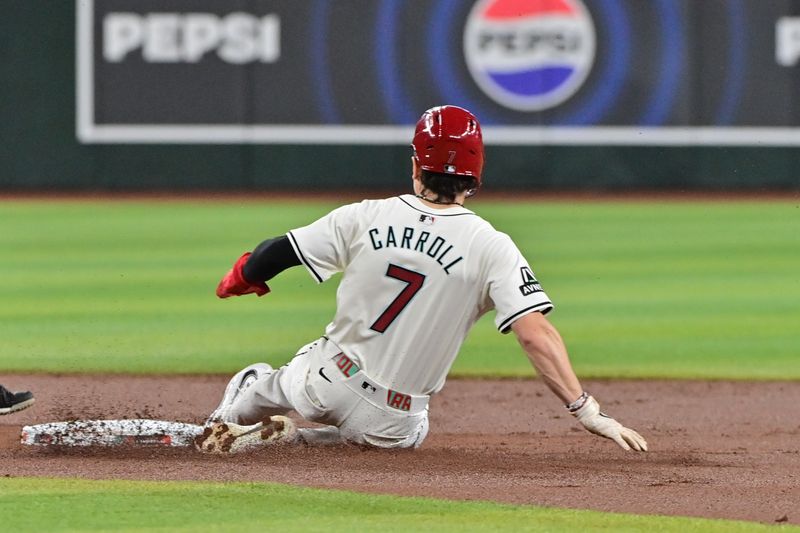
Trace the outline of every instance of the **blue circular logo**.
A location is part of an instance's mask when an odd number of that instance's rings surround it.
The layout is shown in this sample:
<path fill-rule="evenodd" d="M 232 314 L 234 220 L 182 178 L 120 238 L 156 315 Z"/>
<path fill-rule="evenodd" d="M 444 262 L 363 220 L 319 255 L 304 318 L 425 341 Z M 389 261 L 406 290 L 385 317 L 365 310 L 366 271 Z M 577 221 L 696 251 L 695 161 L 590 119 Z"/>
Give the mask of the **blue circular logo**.
<path fill-rule="evenodd" d="M 539 111 L 557 106 L 575 94 L 585 81 L 594 63 L 595 51 L 595 32 L 593 23 L 588 11 L 580 0 L 480 0 L 473 7 L 467 20 L 464 35 L 464 51 L 467 65 L 474 80 L 486 95 L 503 106 L 520 111 Z"/>

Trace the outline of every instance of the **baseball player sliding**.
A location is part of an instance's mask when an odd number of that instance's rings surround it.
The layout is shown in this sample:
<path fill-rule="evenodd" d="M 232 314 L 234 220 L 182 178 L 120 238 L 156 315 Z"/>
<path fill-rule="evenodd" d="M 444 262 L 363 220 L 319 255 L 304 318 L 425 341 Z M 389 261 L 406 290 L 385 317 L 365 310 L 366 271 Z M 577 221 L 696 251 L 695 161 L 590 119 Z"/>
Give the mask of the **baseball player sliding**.
<path fill-rule="evenodd" d="M 232 453 L 280 442 L 294 442 L 312 445 L 347 442 L 380 448 L 409 448 L 421 446 L 428 432 L 428 399 L 443 387 L 447 374 L 472 325 L 486 312 L 495 309 L 495 325 L 501 333 L 513 332 L 544 382 L 588 431 L 614 441 L 625 450 L 648 451 L 645 438 L 601 412 L 597 401 L 583 389 L 574 373 L 560 335 L 545 316 L 554 306 L 513 241 L 463 205 L 481 185 L 484 151 L 480 125 L 471 112 L 453 105 L 426 110 L 417 124 L 413 140 L 412 175 L 413 194 L 343 206 L 307 226 L 261 243 L 252 253 L 245 253 L 219 283 L 216 294 L 221 298 L 254 293 L 261 297 L 271 291 L 265 282 L 286 269 L 301 264 L 319 284 L 338 272 L 343 273 L 337 294 L 337 311 L 324 336 L 303 347 L 288 364 L 276 370 L 263 362 L 244 368 L 230 380 L 222 399 L 196 443 L 201 452 Z M 297 429 L 284 415 L 291 410 L 323 427 Z"/>

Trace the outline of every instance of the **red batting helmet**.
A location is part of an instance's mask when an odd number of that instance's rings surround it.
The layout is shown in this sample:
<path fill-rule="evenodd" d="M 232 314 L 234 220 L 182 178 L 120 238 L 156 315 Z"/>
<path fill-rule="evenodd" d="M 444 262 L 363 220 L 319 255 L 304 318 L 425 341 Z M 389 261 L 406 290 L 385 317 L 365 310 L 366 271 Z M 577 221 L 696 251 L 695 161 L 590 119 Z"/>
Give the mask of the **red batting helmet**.
<path fill-rule="evenodd" d="M 446 105 L 428 109 L 422 116 L 417 123 L 412 145 L 414 156 L 421 168 L 427 171 L 438 173 L 474 177 L 480 186 L 484 157 L 483 141 L 480 125 L 475 116 L 465 109 L 455 106 Z"/>

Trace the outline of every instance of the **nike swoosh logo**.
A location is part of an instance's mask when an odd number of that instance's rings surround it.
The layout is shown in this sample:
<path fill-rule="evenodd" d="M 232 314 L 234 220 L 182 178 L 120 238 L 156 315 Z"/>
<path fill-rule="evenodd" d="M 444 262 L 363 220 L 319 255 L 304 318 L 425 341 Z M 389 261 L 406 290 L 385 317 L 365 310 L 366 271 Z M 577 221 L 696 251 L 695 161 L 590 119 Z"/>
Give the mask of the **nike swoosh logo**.
<path fill-rule="evenodd" d="M 320 368 L 319 371 L 320 376 L 324 379 L 330 383 L 332 383 L 332 382 L 323 372 L 323 368 Z"/>
<path fill-rule="evenodd" d="M 255 369 L 251 369 L 243 375 L 241 379 L 239 384 L 239 388 L 251 377 L 257 377 L 257 372 Z"/>
<path fill-rule="evenodd" d="M 257 377 L 257 372 L 254 368 L 245 373 L 241 378 L 238 386 L 231 399 L 231 402 L 238 397 L 238 395 L 242 392 L 242 388 L 250 377 Z"/>

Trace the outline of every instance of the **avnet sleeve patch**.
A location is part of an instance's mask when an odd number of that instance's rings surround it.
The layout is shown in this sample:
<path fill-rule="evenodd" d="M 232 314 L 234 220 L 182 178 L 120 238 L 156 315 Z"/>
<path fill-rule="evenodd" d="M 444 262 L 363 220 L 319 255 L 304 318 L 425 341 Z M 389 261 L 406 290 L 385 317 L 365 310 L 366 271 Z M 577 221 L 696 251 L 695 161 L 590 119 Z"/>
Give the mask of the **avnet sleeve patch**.
<path fill-rule="evenodd" d="M 519 290 L 524 297 L 538 292 L 542 292 L 543 290 L 540 284 L 535 277 L 531 269 L 527 266 L 522 266 L 520 270 L 522 281 L 522 285 L 519 286 Z"/>

